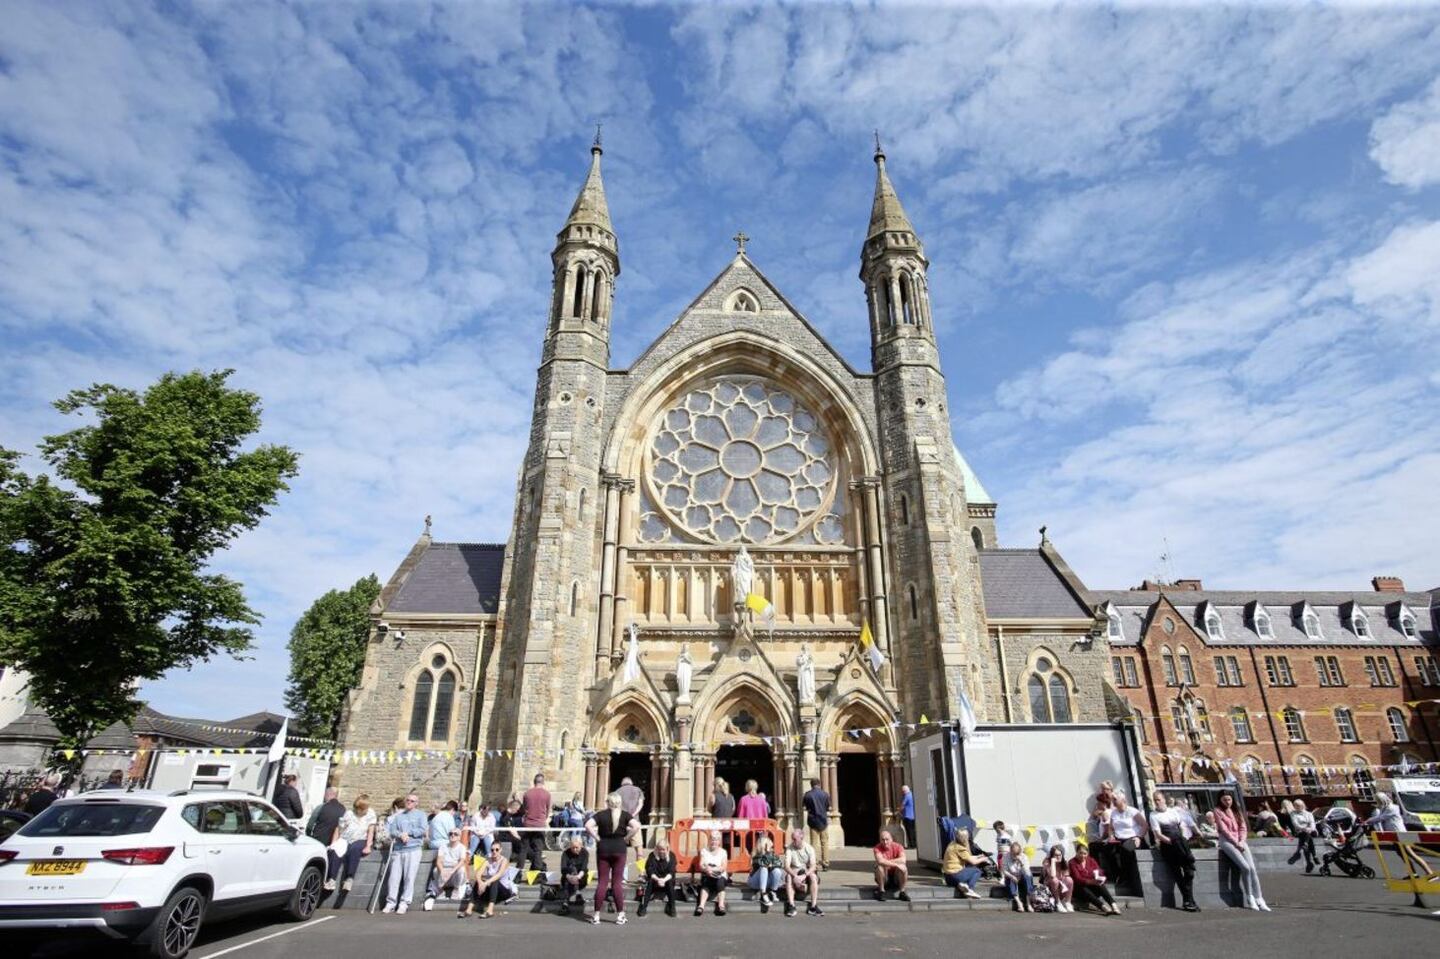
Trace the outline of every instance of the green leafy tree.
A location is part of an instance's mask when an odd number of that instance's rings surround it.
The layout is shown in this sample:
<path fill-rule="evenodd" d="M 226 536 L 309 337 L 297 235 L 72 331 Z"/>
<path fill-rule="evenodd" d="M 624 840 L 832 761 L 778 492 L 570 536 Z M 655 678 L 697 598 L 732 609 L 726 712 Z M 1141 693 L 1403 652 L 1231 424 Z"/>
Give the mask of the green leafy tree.
<path fill-rule="evenodd" d="M 61 747 L 78 748 L 111 723 L 134 717 L 138 684 L 205 661 L 218 653 L 240 654 L 249 648 L 258 615 L 247 605 L 240 582 L 206 571 L 210 558 L 242 532 L 257 526 L 296 471 L 297 455 L 284 446 L 243 447 L 261 426 L 259 397 L 228 386 L 228 371 L 167 374 L 142 393 L 103 384 L 72 392 L 54 405 L 63 413 L 84 415 L 88 425 L 44 439 L 39 451 L 55 475 L 26 475 L 15 452 L 0 449 L 0 660 L 29 673 L 31 700 L 44 709 L 61 732 Z"/>
<path fill-rule="evenodd" d="M 291 667 L 285 701 L 303 735 L 335 737 L 345 696 L 358 683 L 364 663 L 370 624 L 369 610 L 382 589 L 378 578 L 373 574 L 359 580 L 347 590 L 331 590 L 314 602 L 293 627 L 289 644 Z"/>

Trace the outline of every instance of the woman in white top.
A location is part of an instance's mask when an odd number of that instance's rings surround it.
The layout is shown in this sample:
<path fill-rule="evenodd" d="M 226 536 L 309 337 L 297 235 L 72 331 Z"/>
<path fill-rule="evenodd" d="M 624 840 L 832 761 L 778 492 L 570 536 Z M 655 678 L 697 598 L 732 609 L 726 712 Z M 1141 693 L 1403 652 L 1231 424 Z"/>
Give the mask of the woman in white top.
<path fill-rule="evenodd" d="M 472 854 L 477 852 L 488 858 L 490 851 L 496 826 L 495 816 L 489 803 L 482 802 L 474 813 L 469 816 L 465 824 L 469 839 L 469 846 Z"/>
<path fill-rule="evenodd" d="M 1028 861 L 1021 845 L 1017 842 L 1011 842 L 1001 861 L 1001 869 L 1014 911 L 1032 912 L 1031 901 L 1033 890 L 1033 882 Z"/>
<path fill-rule="evenodd" d="M 1139 809 L 1129 806 L 1124 793 L 1116 792 L 1110 818 L 1111 841 L 1109 845 L 1114 864 L 1117 894 L 1140 895 L 1140 881 L 1136 851 L 1140 844 L 1140 840 L 1148 831 L 1148 826 Z"/>
<path fill-rule="evenodd" d="M 1158 791 L 1153 795 L 1154 811 L 1149 822 L 1155 847 L 1170 870 L 1180 893 L 1183 910 L 1195 912 L 1200 910 L 1193 896 L 1193 882 L 1195 874 L 1195 860 L 1189 846 L 1189 840 L 1193 834 L 1187 817 L 1180 808 L 1169 806 L 1164 794 Z"/>
<path fill-rule="evenodd" d="M 338 856 L 333 847 L 329 853 L 331 878 L 340 876 L 342 862 L 344 879 L 341 885 L 342 892 L 349 892 L 353 886 L 353 878 L 358 869 L 360 860 L 369 854 L 373 847 L 377 823 L 376 813 L 370 806 L 368 796 L 362 794 L 354 802 L 351 810 L 346 812 L 340 820 L 338 841 L 346 846 L 344 853 Z"/>
<path fill-rule="evenodd" d="M 1303 800 L 1297 800 L 1293 803 L 1291 815 L 1291 828 L 1297 840 L 1296 852 L 1288 859 L 1292 865 L 1304 857 L 1307 875 L 1313 871 L 1317 862 L 1315 847 L 1315 839 L 1318 830 L 1314 816 L 1308 809 Z"/>
<path fill-rule="evenodd" d="M 700 885 L 700 897 L 693 915 L 701 917 L 708 899 L 713 895 L 715 902 L 715 916 L 726 916 L 725 901 L 725 891 L 728 884 L 728 855 L 722 844 L 721 832 L 713 831 L 709 835 L 707 847 L 699 853 Z"/>

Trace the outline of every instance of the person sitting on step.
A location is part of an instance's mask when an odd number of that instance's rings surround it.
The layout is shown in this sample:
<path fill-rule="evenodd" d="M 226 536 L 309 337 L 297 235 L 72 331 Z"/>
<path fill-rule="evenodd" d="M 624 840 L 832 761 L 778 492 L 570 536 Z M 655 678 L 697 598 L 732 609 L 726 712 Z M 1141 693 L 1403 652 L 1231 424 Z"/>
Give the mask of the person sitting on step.
<path fill-rule="evenodd" d="M 889 830 L 880 830 L 880 841 L 873 849 L 875 864 L 874 872 L 875 884 L 872 895 L 876 901 L 883 901 L 886 888 L 896 891 L 896 899 L 906 902 L 911 901 L 906 889 L 908 878 L 908 867 L 904 848 L 897 843 Z"/>
<path fill-rule="evenodd" d="M 991 860 L 987 855 L 972 851 L 969 830 L 961 828 L 956 830 L 951 841 L 944 850 L 942 861 L 942 876 L 947 885 L 953 886 L 955 898 L 982 898 L 974 888 L 982 874 L 982 866 Z"/>
<path fill-rule="evenodd" d="M 796 912 L 795 899 L 798 889 L 805 889 L 808 894 L 807 915 L 818 917 L 825 915 L 818 904 L 819 880 L 818 870 L 821 865 L 814 848 L 805 841 L 805 832 L 798 828 L 791 831 L 791 841 L 785 853 L 786 887 L 785 917 L 792 917 Z"/>
<path fill-rule="evenodd" d="M 722 837 L 720 831 L 713 831 L 709 834 L 707 847 L 700 852 L 698 859 L 700 874 L 700 896 L 694 913 L 697 917 L 702 915 L 706 904 L 710 897 L 714 896 L 716 916 L 726 916 L 725 901 L 725 891 L 729 881 L 727 872 L 728 856 L 722 845 Z"/>
<path fill-rule="evenodd" d="M 672 918 L 676 915 L 677 877 L 677 860 L 670 848 L 668 837 L 661 831 L 656 838 L 654 848 L 646 859 L 643 883 L 637 915 L 643 917 L 647 914 L 649 900 L 662 896 L 665 900 L 665 914 Z"/>
<path fill-rule="evenodd" d="M 1002 860 L 1001 868 L 1013 910 L 1027 912 L 1033 911 L 1031 905 L 1033 882 L 1028 861 L 1020 843 L 1012 841 Z"/>
<path fill-rule="evenodd" d="M 560 914 L 569 915 L 572 905 L 584 906 L 583 891 L 588 884 L 589 853 L 585 846 L 583 835 L 577 833 L 573 835 L 561 856 L 559 875 Z"/>
<path fill-rule="evenodd" d="M 762 913 L 768 913 L 770 905 L 778 898 L 777 894 L 784 884 L 784 871 L 782 859 L 775 853 L 771 839 L 767 836 L 761 835 L 756 842 L 755 848 L 751 858 L 752 868 L 748 883 L 751 889 L 756 890 Z"/>

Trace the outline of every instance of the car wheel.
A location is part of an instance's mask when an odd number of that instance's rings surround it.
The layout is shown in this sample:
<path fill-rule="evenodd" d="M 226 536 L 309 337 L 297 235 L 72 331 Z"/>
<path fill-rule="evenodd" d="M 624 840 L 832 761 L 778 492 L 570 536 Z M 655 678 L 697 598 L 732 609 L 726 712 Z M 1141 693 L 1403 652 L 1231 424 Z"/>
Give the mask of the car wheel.
<path fill-rule="evenodd" d="M 292 919 L 298 921 L 306 921 L 314 914 L 322 897 L 323 877 L 321 870 L 313 864 L 306 867 L 302 873 L 286 910 L 287 915 Z"/>
<path fill-rule="evenodd" d="M 191 949 L 199 933 L 206 905 L 205 896 L 201 891 L 192 887 L 182 887 L 174 892 L 162 907 L 149 932 L 149 952 L 160 959 L 183 959 Z"/>

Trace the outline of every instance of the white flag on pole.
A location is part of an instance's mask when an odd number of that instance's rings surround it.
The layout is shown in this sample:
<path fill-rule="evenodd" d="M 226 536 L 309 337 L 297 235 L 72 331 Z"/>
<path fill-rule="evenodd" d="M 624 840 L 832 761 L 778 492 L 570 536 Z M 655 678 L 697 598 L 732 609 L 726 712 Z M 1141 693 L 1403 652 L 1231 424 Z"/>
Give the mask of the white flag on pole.
<path fill-rule="evenodd" d="M 284 756 L 288 726 L 288 715 L 282 722 L 281 726 L 268 750 L 267 757 L 267 762 L 272 763 L 277 762 Z"/>
<path fill-rule="evenodd" d="M 638 661 L 638 649 L 637 632 L 632 625 L 629 631 L 629 636 L 625 660 L 622 675 L 623 684 L 628 684 L 639 679 L 640 675 L 640 669 Z"/>
<path fill-rule="evenodd" d="M 961 739 L 968 739 L 976 729 L 977 723 L 972 705 L 963 687 L 959 690 L 959 699 L 958 722 Z"/>

